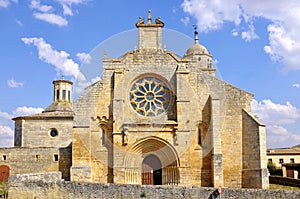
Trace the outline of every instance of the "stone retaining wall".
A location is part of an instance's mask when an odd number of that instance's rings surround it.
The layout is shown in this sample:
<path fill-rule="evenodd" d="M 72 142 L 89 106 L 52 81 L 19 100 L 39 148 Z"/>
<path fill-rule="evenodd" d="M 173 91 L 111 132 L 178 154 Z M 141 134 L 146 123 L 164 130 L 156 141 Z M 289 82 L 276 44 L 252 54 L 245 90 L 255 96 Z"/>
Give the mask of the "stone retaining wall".
<path fill-rule="evenodd" d="M 288 178 L 289 177 L 275 176 L 269 176 L 269 179 L 270 183 L 274 184 L 278 184 L 288 186 L 300 187 L 300 179 Z"/>
<path fill-rule="evenodd" d="M 88 199 L 92 198 L 109 199 L 134 199 L 138 198 L 161 199 L 209 199 L 218 198 L 218 193 L 217 188 L 192 186 L 188 187 L 174 186 L 134 185 L 112 184 L 87 183 L 64 181 L 58 181 L 57 179 L 58 173 L 51 173 L 46 176 L 48 180 L 46 181 L 42 179 L 42 175 L 40 175 L 41 179 L 39 181 L 37 176 L 32 178 L 19 176 L 11 177 L 9 181 L 9 192 L 8 194 L 9 198 L 37 198 L 41 199 L 45 198 L 60 198 L 65 199 L 72 198 Z M 249 189 L 243 189 L 223 188 L 221 198 L 239 199 L 241 198 L 245 199 L 249 198 L 254 199 L 275 199 L 279 198 L 284 199 L 296 199 L 300 198 L 300 192 L 293 191 L 275 190 Z"/>

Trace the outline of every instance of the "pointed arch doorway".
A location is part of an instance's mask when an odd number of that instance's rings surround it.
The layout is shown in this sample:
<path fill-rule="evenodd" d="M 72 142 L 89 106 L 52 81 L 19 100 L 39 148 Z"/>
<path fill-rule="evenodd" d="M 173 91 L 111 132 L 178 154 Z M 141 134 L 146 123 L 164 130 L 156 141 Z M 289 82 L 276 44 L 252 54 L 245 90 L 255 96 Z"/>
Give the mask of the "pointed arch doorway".
<path fill-rule="evenodd" d="M 142 184 L 151 185 L 162 185 L 162 165 L 160 159 L 156 156 L 152 154 L 145 157 L 142 163 Z"/>

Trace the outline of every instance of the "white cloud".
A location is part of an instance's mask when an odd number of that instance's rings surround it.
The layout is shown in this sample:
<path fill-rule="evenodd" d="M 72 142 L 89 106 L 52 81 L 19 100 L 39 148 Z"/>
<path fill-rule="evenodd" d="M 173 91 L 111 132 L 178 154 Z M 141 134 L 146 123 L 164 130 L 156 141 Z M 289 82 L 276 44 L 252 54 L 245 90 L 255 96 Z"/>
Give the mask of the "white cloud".
<path fill-rule="evenodd" d="M 300 88 L 300 84 L 298 83 L 291 85 L 296 88 Z"/>
<path fill-rule="evenodd" d="M 77 56 L 80 61 L 88 64 L 91 63 L 92 58 L 89 54 L 85 53 L 77 53 Z"/>
<path fill-rule="evenodd" d="M 33 9 L 37 10 L 44 13 L 47 12 L 53 11 L 54 9 L 52 6 L 48 5 L 42 5 L 39 0 L 32 0 L 30 3 L 29 7 Z"/>
<path fill-rule="evenodd" d="M 220 0 L 213 0 L 209 1 L 205 0 L 184 0 L 181 6 L 185 12 L 196 18 L 198 22 L 198 27 L 201 32 L 207 32 L 211 30 L 216 30 L 221 28 L 225 21 L 233 22 L 237 25 L 239 25 L 241 21 L 240 17 L 241 13 L 241 9 L 239 5 L 236 1 L 228 0 L 218 1 Z"/>
<path fill-rule="evenodd" d="M 40 113 L 45 109 L 41 108 L 37 108 L 22 106 L 23 107 L 18 107 L 17 109 L 13 111 L 13 114 L 16 116 L 25 116 L 34 114 L 39 113 Z"/>
<path fill-rule="evenodd" d="M 196 18 L 199 30 L 203 32 L 208 32 L 208 31 L 221 29 L 224 23 L 227 22 L 235 24 L 237 27 L 241 27 L 245 25 L 248 30 L 241 33 L 242 38 L 248 41 L 258 38 L 255 32 L 254 21 L 255 19 L 262 18 L 268 20 L 270 23 L 268 27 L 269 39 L 269 44 L 264 47 L 265 52 L 270 56 L 273 61 L 279 61 L 283 63 L 285 70 L 300 70 L 300 45 L 300 36 L 299 32 L 300 26 L 300 1 L 296 0 L 289 0 L 288 2 L 280 0 L 267 1 L 255 0 L 248 1 L 242 0 L 213 0 L 209 1 L 205 0 L 184 0 L 181 6 L 187 14 Z M 238 34 L 236 32 L 232 32 L 234 37 Z M 245 23 L 241 23 L 242 20 Z"/>
<path fill-rule="evenodd" d="M 73 16 L 72 4 L 73 5 L 78 5 L 87 2 L 87 0 L 58 0 L 54 1 L 54 3 L 58 3 L 61 7 L 62 8 L 62 12 L 56 10 L 57 8 L 51 5 L 49 5 L 41 4 L 41 0 L 31 0 L 30 3 L 29 7 L 33 10 L 34 10 L 33 16 L 37 19 L 47 22 L 51 24 L 57 25 L 62 27 L 63 26 L 67 26 L 68 24 L 68 20 L 65 16 Z"/>
<path fill-rule="evenodd" d="M 300 135 L 294 133 L 287 130 L 286 125 L 294 123 L 300 118 L 300 111 L 298 109 L 288 102 L 285 105 L 273 103 L 271 100 L 268 99 L 261 102 L 258 102 L 255 100 L 252 101 L 251 106 L 252 112 L 258 116 L 266 125 L 267 129 L 267 142 L 268 146 L 275 147 L 286 147 L 295 145 L 300 142 Z"/>
<path fill-rule="evenodd" d="M 0 110 L 0 118 L 7 120 L 11 120 L 14 116 L 6 112 L 1 112 Z"/>
<path fill-rule="evenodd" d="M 271 100 L 267 99 L 266 100 L 262 100 L 262 102 L 258 102 L 254 99 L 251 104 L 252 112 L 258 115 L 261 120 L 267 124 L 275 125 L 279 125 L 295 123 L 298 118 L 299 120 L 300 116 L 300 111 L 290 103 L 288 102 L 287 101 L 285 105 L 280 104 L 276 104 L 271 101 Z"/>
<path fill-rule="evenodd" d="M 13 135 L 14 134 L 12 129 L 8 126 L 0 125 L 0 136 L 7 136 L 12 137 Z"/>
<path fill-rule="evenodd" d="M 0 147 L 9 147 L 13 146 L 14 142 L 13 137 L 14 139 L 14 132 L 9 126 L 3 125 L 0 124 Z"/>
<path fill-rule="evenodd" d="M 22 41 L 26 44 L 32 44 L 37 47 L 38 51 L 39 59 L 49 64 L 53 65 L 58 73 L 62 73 L 63 75 L 72 76 L 79 81 L 84 81 L 85 79 L 84 75 L 79 71 L 79 67 L 77 63 L 76 63 L 71 59 L 68 57 L 70 56 L 67 52 L 63 51 L 58 51 L 56 50 L 42 38 L 38 38 L 32 37 L 34 38 L 22 38 Z"/>
<path fill-rule="evenodd" d="M 190 19 L 187 15 L 186 17 L 180 19 L 181 22 L 185 24 L 183 25 L 188 25 L 190 23 Z"/>
<path fill-rule="evenodd" d="M 68 25 L 68 21 L 63 17 L 62 17 L 59 15 L 51 13 L 35 13 L 33 14 L 35 18 L 42 20 L 51 24 L 57 25 L 60 26 L 66 26 Z"/>
<path fill-rule="evenodd" d="M 7 81 L 9 87 L 14 88 L 23 87 L 24 83 L 18 82 L 13 79 L 11 79 Z"/>
<path fill-rule="evenodd" d="M 245 32 L 246 31 L 242 32 L 242 38 L 246 40 L 247 41 L 251 41 L 255 39 L 258 39 L 259 38 L 257 34 L 255 33 L 255 29 L 252 23 L 250 26 L 249 24 L 249 30 Z"/>
<path fill-rule="evenodd" d="M 92 78 L 90 82 L 84 81 L 78 81 L 75 86 L 75 93 L 79 94 L 83 92 L 85 88 L 101 80 L 102 79 L 98 76 L 94 77 L 96 78 Z"/>
<path fill-rule="evenodd" d="M 232 36 L 237 37 L 235 36 L 239 36 L 239 32 L 235 29 L 234 28 L 231 32 Z"/>
<path fill-rule="evenodd" d="M 73 16 L 73 12 L 69 6 L 65 4 L 62 4 L 63 10 L 63 14 L 66 15 Z"/>
<path fill-rule="evenodd" d="M 6 8 L 13 2 L 14 3 L 18 3 L 18 0 L 0 0 L 0 7 Z"/>

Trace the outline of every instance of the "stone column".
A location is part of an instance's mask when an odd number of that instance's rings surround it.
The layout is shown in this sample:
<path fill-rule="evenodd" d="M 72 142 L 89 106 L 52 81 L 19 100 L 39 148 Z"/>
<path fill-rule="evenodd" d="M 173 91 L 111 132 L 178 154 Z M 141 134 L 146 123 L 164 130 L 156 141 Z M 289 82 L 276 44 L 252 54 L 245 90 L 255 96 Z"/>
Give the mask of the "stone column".
<path fill-rule="evenodd" d="M 223 186 L 223 172 L 222 155 L 221 136 L 222 130 L 222 126 L 220 101 L 219 99 L 212 99 L 212 121 L 211 119 L 212 135 L 211 133 L 212 139 L 212 178 L 213 186 L 217 187 L 219 186 Z"/>

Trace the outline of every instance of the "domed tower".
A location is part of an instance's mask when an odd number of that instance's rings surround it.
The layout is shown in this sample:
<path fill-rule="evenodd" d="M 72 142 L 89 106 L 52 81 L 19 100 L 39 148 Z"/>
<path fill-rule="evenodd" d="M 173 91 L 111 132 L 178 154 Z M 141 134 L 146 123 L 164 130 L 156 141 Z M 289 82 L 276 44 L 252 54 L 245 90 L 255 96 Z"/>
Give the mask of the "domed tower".
<path fill-rule="evenodd" d="M 215 74 L 216 69 L 214 67 L 213 69 L 212 60 L 212 54 L 208 52 L 208 51 L 203 45 L 199 44 L 198 40 L 198 34 L 197 30 L 195 30 L 194 35 L 194 39 L 195 43 L 186 51 L 183 58 L 187 58 L 191 60 L 195 67 L 198 69 L 198 68 L 209 73 L 209 74 L 214 76 Z"/>
<path fill-rule="evenodd" d="M 63 75 L 61 80 L 55 80 L 53 81 L 54 89 L 54 99 L 52 104 L 46 108 L 44 112 L 59 111 L 73 111 L 72 104 L 72 82 L 64 79 L 64 77 Z"/>

